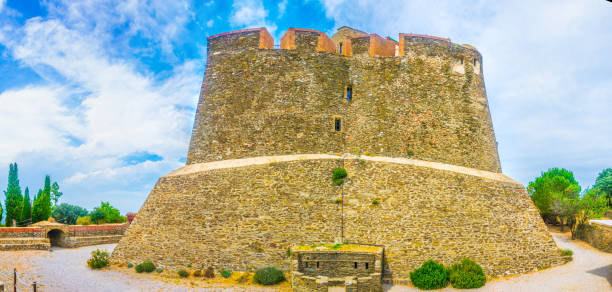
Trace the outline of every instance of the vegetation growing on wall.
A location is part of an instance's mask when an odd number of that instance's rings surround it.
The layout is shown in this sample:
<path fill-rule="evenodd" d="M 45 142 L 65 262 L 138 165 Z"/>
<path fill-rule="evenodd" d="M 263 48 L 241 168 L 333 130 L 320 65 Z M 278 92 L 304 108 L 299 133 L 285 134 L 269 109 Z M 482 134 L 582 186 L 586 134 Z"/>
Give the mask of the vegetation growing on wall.
<path fill-rule="evenodd" d="M 333 184 L 338 186 L 343 184 L 344 182 L 344 180 L 347 176 L 347 171 L 343 168 L 337 168 L 333 170 L 332 175 Z"/>

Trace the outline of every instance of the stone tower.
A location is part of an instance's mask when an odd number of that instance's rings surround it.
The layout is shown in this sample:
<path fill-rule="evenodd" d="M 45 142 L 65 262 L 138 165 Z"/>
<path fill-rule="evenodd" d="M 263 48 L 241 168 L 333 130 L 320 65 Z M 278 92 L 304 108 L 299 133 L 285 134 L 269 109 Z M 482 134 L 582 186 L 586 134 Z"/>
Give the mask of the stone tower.
<path fill-rule="evenodd" d="M 409 272 L 430 258 L 450 265 L 466 256 L 481 264 L 489 276 L 522 273 L 562 263 L 563 259 L 523 186 L 502 174 L 483 80 L 482 55 L 472 46 L 453 44 L 449 39 L 413 34 L 400 34 L 398 41 L 342 26 L 331 39 L 325 34 L 314 30 L 292 28 L 281 38 L 281 49 L 274 49 L 273 39 L 264 28 L 234 31 L 209 37 L 206 71 L 185 166 L 160 178 L 112 256 L 116 262 L 138 262 L 149 260 L 167 267 L 178 268 L 197 263 L 239 271 L 271 265 L 288 269 L 287 249 L 294 245 L 334 242 L 340 235 L 340 191 L 344 191 L 344 235 L 347 242 L 384 245 L 387 278 L 406 278 Z M 341 165 L 350 173 L 342 189 L 332 184 L 331 171 Z"/>

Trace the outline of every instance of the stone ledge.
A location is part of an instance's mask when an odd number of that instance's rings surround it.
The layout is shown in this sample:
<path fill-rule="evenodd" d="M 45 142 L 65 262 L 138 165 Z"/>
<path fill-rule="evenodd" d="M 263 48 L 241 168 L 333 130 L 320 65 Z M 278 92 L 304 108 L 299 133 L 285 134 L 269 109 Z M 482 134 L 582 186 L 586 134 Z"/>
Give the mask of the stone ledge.
<path fill-rule="evenodd" d="M 190 164 L 171 172 L 163 177 L 168 177 L 184 175 L 205 171 L 220 169 L 242 167 L 256 165 L 262 165 L 282 162 L 306 160 L 343 159 L 360 160 L 378 162 L 384 162 L 417 166 L 464 174 L 505 182 L 516 184 L 521 184 L 502 174 L 483 170 L 435 162 L 414 159 L 377 156 L 368 156 L 362 155 L 358 156 L 350 154 L 339 155 L 325 154 L 295 154 L 297 155 L 265 156 L 251 158 L 235 159 L 210 162 Z"/>

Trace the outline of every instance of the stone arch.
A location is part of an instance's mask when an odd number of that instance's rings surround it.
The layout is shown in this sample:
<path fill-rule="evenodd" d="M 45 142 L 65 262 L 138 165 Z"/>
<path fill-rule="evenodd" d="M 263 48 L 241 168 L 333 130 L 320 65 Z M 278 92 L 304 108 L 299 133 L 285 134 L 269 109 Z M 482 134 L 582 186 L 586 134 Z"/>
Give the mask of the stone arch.
<path fill-rule="evenodd" d="M 49 240 L 52 247 L 54 246 L 59 247 L 64 247 L 67 234 L 62 230 L 60 229 L 52 229 L 47 232 L 46 236 Z"/>

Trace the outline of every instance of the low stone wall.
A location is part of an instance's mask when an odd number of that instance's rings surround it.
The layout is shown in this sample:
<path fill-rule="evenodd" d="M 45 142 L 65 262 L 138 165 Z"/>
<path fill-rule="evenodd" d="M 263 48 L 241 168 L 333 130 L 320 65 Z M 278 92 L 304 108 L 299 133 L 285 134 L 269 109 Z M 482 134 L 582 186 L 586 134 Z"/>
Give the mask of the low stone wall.
<path fill-rule="evenodd" d="M 48 250 L 52 244 L 63 247 L 71 248 L 101 244 L 118 243 L 130 224 L 125 223 L 121 224 L 85 225 L 64 225 L 56 224 L 37 227 L 12 227 L 0 228 L 0 250 Z"/>
<path fill-rule="evenodd" d="M 25 237 L 44 237 L 43 233 L 43 229 L 38 227 L 3 227 L 1 228 L 0 229 L 0 238 L 4 238 Z"/>
<path fill-rule="evenodd" d="M 592 246 L 602 251 L 612 253 L 612 220 L 604 220 L 611 222 L 608 224 L 590 221 L 590 225 L 580 225 L 577 229 L 576 233 L 576 237 L 588 243 Z"/>

